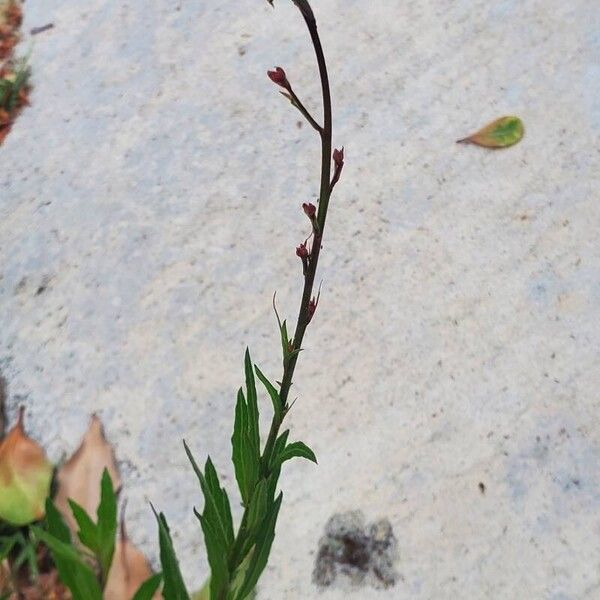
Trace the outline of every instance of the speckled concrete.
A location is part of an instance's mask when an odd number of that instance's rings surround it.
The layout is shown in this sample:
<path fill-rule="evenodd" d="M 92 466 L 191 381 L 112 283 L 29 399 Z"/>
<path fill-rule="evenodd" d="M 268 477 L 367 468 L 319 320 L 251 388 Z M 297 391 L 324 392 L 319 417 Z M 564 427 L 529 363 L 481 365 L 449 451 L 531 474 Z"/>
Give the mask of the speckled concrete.
<path fill-rule="evenodd" d="M 377 0 L 314 0 L 334 83 L 336 144 L 347 146 L 347 168 L 331 208 L 322 261 L 323 295 L 297 374 L 298 401 L 289 420 L 294 436 L 314 446 L 321 464 L 290 463 L 282 480 L 285 498 L 270 566 L 264 578 L 260 600 L 323 598 L 592 600 L 600 597 L 600 196 L 600 4 L 589 0 Z M 210 452 L 232 489 L 229 436 L 245 344 L 272 378 L 279 376 L 279 361 L 271 295 L 277 289 L 281 313 L 293 319 L 300 293 L 300 268 L 293 250 L 307 229 L 299 204 L 315 196 L 318 176 L 318 141 L 266 79 L 265 69 L 282 64 L 309 107 L 319 106 L 314 61 L 302 22 L 290 1 L 278 0 L 275 12 L 263 0 L 177 1 L 47 1 L 26 3 L 25 29 L 53 21 L 57 27 L 34 38 L 32 106 L 22 114 L 0 152 L 0 369 L 9 382 L 9 414 L 26 403 L 30 429 L 56 460 L 76 446 L 91 411 L 100 413 L 121 460 L 132 536 L 155 558 L 156 532 L 146 498 L 168 513 L 187 580 L 197 585 L 207 572 L 199 530 L 190 509 L 201 498 L 179 442 L 184 435 L 200 458 Z M 318 541 L 331 514 L 361 509 L 369 521 L 389 517 L 398 541 L 398 583 L 391 591 L 318 589 L 310 582 Z M 508 113 L 521 115 L 528 131 L 522 144 L 495 153 L 453 143 L 489 120 Z"/>

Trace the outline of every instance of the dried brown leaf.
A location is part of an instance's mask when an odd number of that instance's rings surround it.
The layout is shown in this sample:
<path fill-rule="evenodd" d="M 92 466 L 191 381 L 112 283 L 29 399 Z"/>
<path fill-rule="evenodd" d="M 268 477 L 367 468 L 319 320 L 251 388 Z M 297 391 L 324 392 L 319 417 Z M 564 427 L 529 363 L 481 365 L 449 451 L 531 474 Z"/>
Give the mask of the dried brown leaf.
<path fill-rule="evenodd" d="M 104 600 L 130 600 L 142 584 L 152 575 L 152 571 L 145 557 L 128 538 L 123 521 L 122 520 L 120 538 L 115 547 L 115 553 L 104 591 Z M 154 595 L 155 600 L 163 597 L 158 593 Z"/>
<path fill-rule="evenodd" d="M 67 500 L 72 499 L 85 509 L 88 514 L 94 518 L 100 499 L 100 484 L 103 471 L 107 468 L 112 480 L 114 488 L 117 492 L 121 486 L 121 482 L 116 463 L 112 446 L 106 440 L 100 419 L 94 415 L 79 447 L 70 459 L 59 468 L 57 475 L 58 486 L 55 503 L 72 531 L 76 532 L 78 528 L 74 519 Z"/>

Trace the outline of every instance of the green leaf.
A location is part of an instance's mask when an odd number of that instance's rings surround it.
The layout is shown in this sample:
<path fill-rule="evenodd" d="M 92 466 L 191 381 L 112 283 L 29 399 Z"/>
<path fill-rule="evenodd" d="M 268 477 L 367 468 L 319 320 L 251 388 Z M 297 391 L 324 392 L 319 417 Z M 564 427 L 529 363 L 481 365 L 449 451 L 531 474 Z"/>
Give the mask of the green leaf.
<path fill-rule="evenodd" d="M 99 556 L 100 550 L 97 527 L 85 510 L 73 500 L 69 499 L 69 505 L 79 528 L 77 534 L 82 544 L 88 548 L 97 556 Z"/>
<path fill-rule="evenodd" d="M 256 365 L 254 367 L 258 378 L 262 382 L 268 393 L 272 401 L 276 416 L 280 421 L 283 408 L 281 402 L 280 396 L 277 390 L 269 381 Z"/>
<path fill-rule="evenodd" d="M 286 461 L 296 457 L 305 458 L 317 464 L 317 460 L 314 453 L 307 445 L 302 442 L 295 442 L 286 446 L 275 458 L 276 464 L 281 465 Z"/>
<path fill-rule="evenodd" d="M 232 544 L 234 539 L 232 519 L 229 502 L 225 490 L 220 487 L 217 474 L 210 457 L 207 458 L 204 475 L 199 468 L 186 442 L 184 440 L 184 446 L 186 453 L 199 480 L 205 501 L 203 513 L 203 517 L 208 520 L 218 535 L 223 546 L 227 548 Z"/>
<path fill-rule="evenodd" d="M 283 363 L 285 367 L 289 359 L 289 355 L 290 349 L 289 351 L 290 342 L 288 333 L 287 328 L 287 323 L 285 319 L 282 323 L 279 324 L 280 328 L 281 341 L 283 354 Z"/>
<path fill-rule="evenodd" d="M 210 492 L 216 500 L 217 506 L 217 511 L 222 520 L 223 526 L 224 539 L 228 547 L 234 543 L 234 537 L 233 522 L 229 500 L 226 491 L 220 485 L 217 473 L 212 462 L 209 457 L 206 462 L 205 468 L 206 480 Z"/>
<path fill-rule="evenodd" d="M 261 479 L 258 483 L 255 488 L 251 501 L 249 505 L 247 526 L 250 531 L 252 531 L 259 526 L 263 519 L 267 510 L 269 497 L 268 499 L 269 482 L 265 479 Z"/>
<path fill-rule="evenodd" d="M 71 538 L 70 531 L 61 514 L 56 507 L 51 499 L 47 497 L 45 507 L 45 520 L 48 532 L 53 536 L 67 545 L 71 543 Z"/>
<path fill-rule="evenodd" d="M 253 490 L 259 475 L 260 465 L 260 448 L 256 446 L 253 440 L 255 439 L 250 423 L 249 409 L 241 388 L 238 392 L 235 414 L 234 431 L 231 439 L 232 443 L 232 460 L 234 464 L 236 477 L 244 505 L 247 506 L 250 501 Z"/>
<path fill-rule="evenodd" d="M 101 498 L 97 510 L 97 535 L 99 547 L 98 557 L 101 565 L 105 580 L 108 575 L 114 553 L 118 525 L 117 520 L 117 500 L 111 477 L 107 469 L 105 468 L 102 475 L 101 484 Z"/>
<path fill-rule="evenodd" d="M 210 585 L 210 594 L 211 598 L 222 598 L 228 588 L 230 579 L 228 564 L 228 555 L 227 548 L 223 543 L 222 537 L 211 522 L 205 517 L 194 511 L 201 524 L 203 531 L 208 560 L 211 572 Z"/>
<path fill-rule="evenodd" d="M 102 600 L 102 593 L 96 576 L 86 563 L 82 559 L 76 549 L 71 545 L 60 540 L 49 533 L 36 526 L 32 526 L 31 529 L 37 539 L 42 541 L 50 550 L 61 580 L 70 590 L 74 600 Z"/>
<path fill-rule="evenodd" d="M 132 599 L 133 600 L 152 600 L 162 581 L 162 573 L 158 573 L 153 575 L 146 580 L 138 589 Z"/>
<path fill-rule="evenodd" d="M 246 506 L 248 504 L 251 491 L 248 480 L 248 475 L 244 466 L 244 439 L 246 412 L 246 404 L 241 387 L 238 392 L 235 413 L 234 428 L 231 440 L 232 444 L 232 460 L 238 485 L 243 502 Z"/>
<path fill-rule="evenodd" d="M 153 506 L 152 509 L 158 522 L 159 530 L 160 559 L 163 572 L 163 579 L 164 583 L 162 592 L 165 600 L 189 600 L 189 596 L 184 584 L 179 567 L 178 561 L 173 546 L 172 541 L 167 523 L 163 513 L 157 514 Z"/>
<path fill-rule="evenodd" d="M 78 536 L 83 545 L 90 549 L 99 561 L 104 581 L 108 575 L 114 552 L 117 529 L 117 502 L 112 481 L 107 469 L 104 469 L 101 481 L 101 496 L 97 511 L 97 523 L 95 523 L 83 508 L 77 503 L 69 498 L 69 505 L 79 528 Z"/>
<path fill-rule="evenodd" d="M 236 596 L 236 600 L 244 600 L 248 595 L 252 593 L 267 563 L 275 533 L 275 528 L 280 507 L 282 502 L 283 494 L 281 493 L 271 507 L 260 529 L 250 564 L 243 584 Z"/>
<path fill-rule="evenodd" d="M 245 373 L 247 393 L 247 401 L 249 422 L 248 423 L 248 429 L 253 446 L 259 454 L 260 450 L 259 415 L 256 387 L 252 363 L 248 347 L 245 353 Z"/>
<path fill-rule="evenodd" d="M 12 550 L 17 544 L 21 540 L 22 536 L 20 533 L 18 533 L 8 536 L 4 536 L 0 537 L 0 562 L 5 560 L 8 557 Z"/>
<path fill-rule="evenodd" d="M 282 453 L 286 446 L 290 431 L 291 430 L 287 429 L 283 433 L 279 435 L 276 441 L 274 448 L 274 455 L 277 456 Z"/>
<path fill-rule="evenodd" d="M 458 140 L 458 143 L 468 143 L 490 148 L 503 148 L 511 146 L 519 142 L 522 138 L 524 134 L 524 125 L 520 118 L 515 116 L 506 116 L 495 120 L 484 127 L 475 133 L 465 138 Z"/>

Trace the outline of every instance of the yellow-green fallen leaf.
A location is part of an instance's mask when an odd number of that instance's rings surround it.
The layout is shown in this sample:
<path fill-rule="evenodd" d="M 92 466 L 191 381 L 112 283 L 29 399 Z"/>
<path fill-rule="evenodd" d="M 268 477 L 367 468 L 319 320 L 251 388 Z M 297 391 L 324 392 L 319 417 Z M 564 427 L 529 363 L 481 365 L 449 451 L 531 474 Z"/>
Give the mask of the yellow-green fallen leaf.
<path fill-rule="evenodd" d="M 48 460 L 42 448 L 24 433 L 23 418 L 24 411 L 21 407 L 17 424 L 11 429 L 0 444 L 0 521 L 5 521 L 13 525 L 20 526 L 25 525 L 42 518 L 45 513 L 45 501 L 49 493 L 53 470 L 53 466 Z"/>
<path fill-rule="evenodd" d="M 524 125 L 520 118 L 515 116 L 504 116 L 490 123 L 475 133 L 465 138 L 458 140 L 457 143 L 469 143 L 478 145 L 489 148 L 503 148 L 511 146 L 519 142 L 522 138 L 524 134 Z"/>

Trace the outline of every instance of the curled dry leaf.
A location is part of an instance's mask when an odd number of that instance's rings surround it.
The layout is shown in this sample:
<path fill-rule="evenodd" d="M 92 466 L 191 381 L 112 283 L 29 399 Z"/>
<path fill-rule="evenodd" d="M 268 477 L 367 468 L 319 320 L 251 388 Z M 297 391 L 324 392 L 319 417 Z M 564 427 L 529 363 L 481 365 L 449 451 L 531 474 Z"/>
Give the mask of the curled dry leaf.
<path fill-rule="evenodd" d="M 470 143 L 489 148 L 503 148 L 511 146 L 519 142 L 522 138 L 524 134 L 524 126 L 522 121 L 519 117 L 513 116 L 504 116 L 490 123 L 475 133 L 465 138 L 458 140 L 457 143 Z"/>
<path fill-rule="evenodd" d="M 112 480 L 115 491 L 120 490 L 121 482 L 112 447 L 106 440 L 100 419 L 94 415 L 79 447 L 70 459 L 59 468 L 57 475 L 58 486 L 55 503 L 72 531 L 76 532 L 78 528 L 67 500 L 72 499 L 85 509 L 89 515 L 95 515 L 100 501 L 100 485 L 103 471 L 106 467 Z"/>
<path fill-rule="evenodd" d="M 23 426 L 24 408 L 20 408 L 18 423 L 11 429 L 0 444 L 0 519 L 17 526 L 21 526 L 43 518 L 45 511 L 45 501 L 49 493 L 53 470 L 53 466 L 48 460 L 42 448 L 34 441 L 25 434 Z"/>
<path fill-rule="evenodd" d="M 152 571 L 145 557 L 127 537 L 123 519 L 121 525 L 120 537 L 116 545 L 113 560 L 104 591 L 104 600 L 131 600 L 141 585 L 152 575 Z M 156 600 L 163 597 L 157 592 L 153 598 Z"/>

